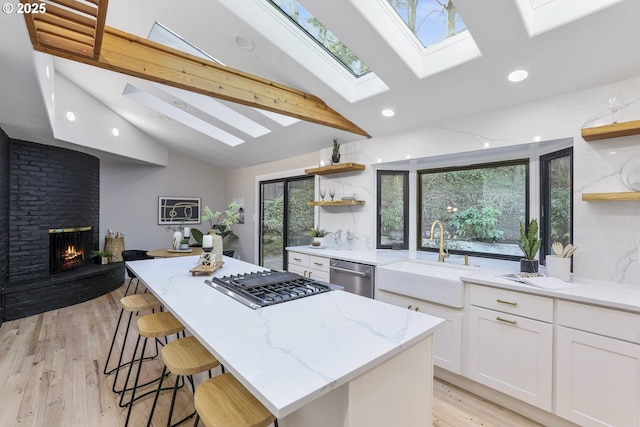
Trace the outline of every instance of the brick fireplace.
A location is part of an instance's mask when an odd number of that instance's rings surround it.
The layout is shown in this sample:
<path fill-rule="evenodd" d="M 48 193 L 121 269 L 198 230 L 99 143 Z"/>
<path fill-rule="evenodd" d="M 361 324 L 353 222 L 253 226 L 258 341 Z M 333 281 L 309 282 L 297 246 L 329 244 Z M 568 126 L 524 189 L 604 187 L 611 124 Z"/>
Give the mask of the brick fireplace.
<path fill-rule="evenodd" d="M 7 171 L 7 177 L 0 182 L 0 236 L 8 236 L 0 239 L 0 273 L 2 320 L 11 320 L 74 304 L 94 298 L 118 287 L 122 282 L 124 275 L 124 263 L 100 265 L 87 258 L 88 254 L 99 248 L 100 168 L 99 159 L 93 156 L 67 149 L 11 139 L 0 128 L 0 170 Z"/>

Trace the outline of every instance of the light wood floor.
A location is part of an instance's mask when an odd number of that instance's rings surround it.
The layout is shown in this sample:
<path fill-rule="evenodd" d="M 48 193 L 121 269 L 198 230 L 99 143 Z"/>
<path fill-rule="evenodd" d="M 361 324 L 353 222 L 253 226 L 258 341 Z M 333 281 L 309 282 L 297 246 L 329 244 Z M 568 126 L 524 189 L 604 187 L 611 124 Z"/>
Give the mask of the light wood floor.
<path fill-rule="evenodd" d="M 118 301 L 124 291 L 124 287 L 109 294 L 88 302 L 26 318 L 3 323 L 0 329 L 0 389 L 2 396 L 0 407 L 0 427 L 31 426 L 36 427 L 123 426 L 127 410 L 119 407 L 117 397 L 112 391 L 113 375 L 103 376 L 104 363 L 119 311 Z M 434 427 L 484 427 L 541 426 L 536 423 L 436 379 L 434 387 Z M 134 404 L 131 426 L 145 426 L 152 398 L 148 397 Z M 173 419 L 189 415 L 193 410 L 191 391 L 185 387 L 180 392 Z M 152 426 L 165 426 L 171 394 L 166 392 L 161 395 Z M 163 365 L 159 359 L 144 364 L 143 376 L 150 379 L 159 376 Z M 131 346 L 127 346 L 130 351 L 135 342 L 130 340 Z M 184 425 L 193 425 L 191 420 Z M 120 334 L 118 343 L 123 342 Z"/>

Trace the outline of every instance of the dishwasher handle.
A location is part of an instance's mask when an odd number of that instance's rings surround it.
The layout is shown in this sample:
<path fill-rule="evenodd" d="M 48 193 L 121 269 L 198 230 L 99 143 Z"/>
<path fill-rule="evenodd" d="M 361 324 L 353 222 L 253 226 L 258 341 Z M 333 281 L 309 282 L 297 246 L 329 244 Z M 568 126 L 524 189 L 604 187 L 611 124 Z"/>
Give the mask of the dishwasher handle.
<path fill-rule="evenodd" d="M 330 269 L 333 270 L 342 272 L 354 275 L 363 277 L 370 278 L 370 273 L 369 271 L 361 272 L 334 266 L 330 266 Z"/>

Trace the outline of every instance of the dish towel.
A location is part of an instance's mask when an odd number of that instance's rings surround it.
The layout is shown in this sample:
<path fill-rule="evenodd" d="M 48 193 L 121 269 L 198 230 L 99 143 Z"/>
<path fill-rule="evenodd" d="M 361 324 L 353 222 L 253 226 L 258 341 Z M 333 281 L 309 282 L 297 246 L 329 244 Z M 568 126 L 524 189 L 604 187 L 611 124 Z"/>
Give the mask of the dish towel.
<path fill-rule="evenodd" d="M 565 282 L 559 279 L 552 277 L 525 277 L 527 278 L 522 278 L 522 282 L 529 285 L 543 289 L 550 290 L 558 290 L 569 289 L 577 287 L 577 285 L 571 283 Z"/>

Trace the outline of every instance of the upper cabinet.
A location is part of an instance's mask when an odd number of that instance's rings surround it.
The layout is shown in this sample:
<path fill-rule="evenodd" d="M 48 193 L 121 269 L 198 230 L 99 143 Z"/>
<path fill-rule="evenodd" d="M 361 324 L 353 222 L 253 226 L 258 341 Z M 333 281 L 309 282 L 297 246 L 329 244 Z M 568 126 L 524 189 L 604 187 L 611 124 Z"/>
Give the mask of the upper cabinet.
<path fill-rule="evenodd" d="M 627 136 L 640 134 L 640 120 L 625 122 L 587 128 L 583 128 L 581 132 L 583 138 L 587 141 L 592 141 Z"/>
<path fill-rule="evenodd" d="M 361 171 L 365 169 L 365 165 L 360 164 L 356 163 L 348 162 L 346 163 L 341 163 L 325 166 L 314 168 L 306 169 L 304 173 L 311 175 L 326 175 L 340 173 L 357 171 Z"/>

